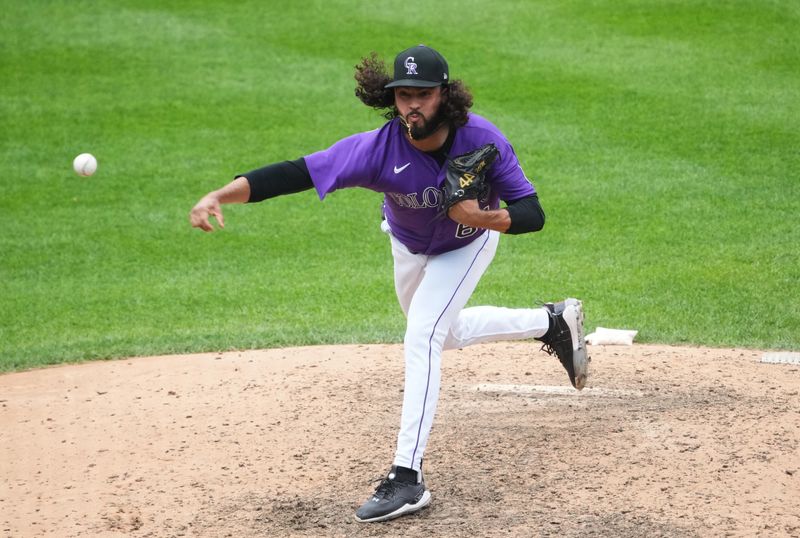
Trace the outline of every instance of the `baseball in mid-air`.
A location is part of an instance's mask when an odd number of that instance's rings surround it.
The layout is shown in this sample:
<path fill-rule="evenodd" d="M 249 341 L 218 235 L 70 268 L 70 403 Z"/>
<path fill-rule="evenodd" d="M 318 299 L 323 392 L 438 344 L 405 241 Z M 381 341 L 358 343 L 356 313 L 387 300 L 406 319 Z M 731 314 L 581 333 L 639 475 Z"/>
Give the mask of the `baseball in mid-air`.
<path fill-rule="evenodd" d="M 97 160 L 91 153 L 82 153 L 73 159 L 73 168 L 78 175 L 85 176 L 91 176 L 97 170 Z"/>

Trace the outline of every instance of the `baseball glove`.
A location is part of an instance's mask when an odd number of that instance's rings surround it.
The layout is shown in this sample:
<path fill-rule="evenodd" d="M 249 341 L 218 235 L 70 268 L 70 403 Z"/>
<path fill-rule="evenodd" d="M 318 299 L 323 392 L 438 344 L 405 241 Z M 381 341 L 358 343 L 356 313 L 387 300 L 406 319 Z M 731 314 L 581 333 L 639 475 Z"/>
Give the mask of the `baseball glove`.
<path fill-rule="evenodd" d="M 443 187 L 443 195 L 441 213 L 446 214 L 453 205 L 467 199 L 480 199 L 488 193 L 489 186 L 485 178 L 486 172 L 498 155 L 498 151 L 494 143 L 488 143 L 472 151 L 454 158 L 447 163 L 447 172 Z"/>

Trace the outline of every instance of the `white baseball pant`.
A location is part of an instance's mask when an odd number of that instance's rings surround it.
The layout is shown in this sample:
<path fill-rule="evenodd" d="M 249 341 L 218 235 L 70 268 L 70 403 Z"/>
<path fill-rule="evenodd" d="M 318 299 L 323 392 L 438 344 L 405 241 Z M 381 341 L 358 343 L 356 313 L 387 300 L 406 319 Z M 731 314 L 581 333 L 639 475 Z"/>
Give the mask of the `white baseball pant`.
<path fill-rule="evenodd" d="M 390 234 L 394 264 L 395 289 L 402 309 L 408 321 L 404 341 L 405 369 L 405 384 L 401 423 L 394 464 L 419 471 L 431 429 L 439 397 L 441 357 L 441 350 L 459 348 L 478 343 L 501 340 L 528 339 L 543 336 L 549 327 L 549 318 L 545 308 L 517 309 L 490 306 L 464 307 L 494 257 L 499 240 L 500 232 L 487 231 L 471 243 L 457 250 L 437 255 L 413 254 Z"/>

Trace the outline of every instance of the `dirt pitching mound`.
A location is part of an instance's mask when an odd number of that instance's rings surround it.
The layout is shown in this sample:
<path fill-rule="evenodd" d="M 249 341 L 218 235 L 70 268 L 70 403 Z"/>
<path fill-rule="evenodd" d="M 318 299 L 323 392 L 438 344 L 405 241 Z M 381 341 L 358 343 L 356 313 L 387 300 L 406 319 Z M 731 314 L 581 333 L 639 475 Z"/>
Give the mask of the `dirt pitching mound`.
<path fill-rule="evenodd" d="M 572 391 L 558 361 L 529 343 L 501 343 L 444 353 L 441 397 L 424 467 L 433 500 L 430 507 L 414 515 L 383 524 L 357 524 L 352 514 L 391 465 L 402 399 L 403 363 L 401 347 L 392 345 L 320 347 L 143 358 L 51 368 L 0 376 L 0 536 L 210 536 L 436 536 L 457 537 L 496 536 L 800 536 L 800 365 L 760 363 L 761 353 L 753 350 L 681 348 L 642 345 L 591 347 L 593 374 L 584 392 Z"/>

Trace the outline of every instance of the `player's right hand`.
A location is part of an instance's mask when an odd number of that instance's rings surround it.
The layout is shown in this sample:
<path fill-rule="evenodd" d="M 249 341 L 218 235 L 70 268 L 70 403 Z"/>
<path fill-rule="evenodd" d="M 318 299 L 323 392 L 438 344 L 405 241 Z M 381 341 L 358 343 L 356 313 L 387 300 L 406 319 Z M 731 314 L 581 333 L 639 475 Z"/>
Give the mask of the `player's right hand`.
<path fill-rule="evenodd" d="M 219 199 L 211 194 L 204 196 L 190 211 L 189 219 L 192 227 L 199 228 L 206 232 L 212 232 L 214 229 L 210 221 L 210 217 L 214 216 L 218 222 L 220 227 L 224 229 L 224 220 Z"/>

